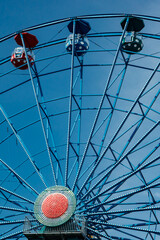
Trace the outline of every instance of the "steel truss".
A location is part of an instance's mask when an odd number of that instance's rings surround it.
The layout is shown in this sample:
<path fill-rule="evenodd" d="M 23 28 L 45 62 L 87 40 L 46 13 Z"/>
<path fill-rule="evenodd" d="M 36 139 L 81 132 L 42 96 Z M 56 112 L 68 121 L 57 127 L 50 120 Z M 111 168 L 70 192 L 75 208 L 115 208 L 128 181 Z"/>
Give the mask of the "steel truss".
<path fill-rule="evenodd" d="M 7 46 L 12 42 L 15 35 L 20 32 L 26 56 L 27 52 L 22 33 L 28 31 L 32 32 L 39 37 L 40 42 L 33 50 L 36 56 L 35 64 L 31 66 L 27 58 L 28 72 L 11 67 L 9 52 L 0 60 L 0 80 L 2 84 L 0 91 L 0 172 L 0 203 L 0 239 L 24 239 L 23 228 L 25 216 L 29 216 L 30 222 L 36 222 L 33 211 L 34 202 L 39 193 L 49 186 L 58 185 L 63 185 L 69 188 L 76 194 L 77 204 L 75 215 L 77 219 L 86 218 L 86 238 L 127 240 L 131 239 L 152 240 L 159 239 L 160 231 L 159 217 L 160 203 L 160 170 L 160 139 L 159 135 L 160 121 L 159 101 L 160 97 L 159 79 L 160 69 L 160 53 L 158 49 L 160 38 L 158 31 L 160 23 L 160 18 L 142 15 L 114 14 L 93 15 L 62 19 L 27 28 L 19 32 L 13 33 L 0 39 L 1 47 Z M 84 56 L 77 56 L 73 45 L 72 54 L 65 52 L 65 43 L 68 32 L 67 24 L 73 20 L 73 43 L 75 35 L 75 22 L 81 19 L 88 20 L 93 30 L 86 35 L 90 42 L 90 48 Z M 139 34 L 143 37 L 144 48 L 141 53 L 131 54 L 122 51 L 121 46 L 127 27 L 129 17 L 138 17 L 144 20 L 147 30 Z M 122 32 L 119 23 L 125 16 L 128 20 Z M 113 22 L 113 30 L 110 26 Z"/>

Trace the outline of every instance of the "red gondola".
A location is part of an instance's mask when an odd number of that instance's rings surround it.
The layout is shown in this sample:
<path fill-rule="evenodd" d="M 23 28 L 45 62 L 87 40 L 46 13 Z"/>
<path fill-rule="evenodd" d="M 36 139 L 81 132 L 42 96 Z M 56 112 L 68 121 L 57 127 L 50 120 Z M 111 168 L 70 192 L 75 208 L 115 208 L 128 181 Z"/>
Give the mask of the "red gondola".
<path fill-rule="evenodd" d="M 25 56 L 25 52 L 23 47 L 19 47 L 15 48 L 15 49 L 11 57 L 11 62 L 15 67 L 20 69 L 23 70 L 28 69 L 27 61 Z M 32 66 L 34 62 L 34 56 L 32 52 L 31 51 L 27 51 L 28 58 L 31 64 Z"/>
<path fill-rule="evenodd" d="M 11 62 L 15 67 L 20 69 L 23 70 L 28 69 L 27 60 L 26 61 L 25 51 L 23 47 L 22 39 L 20 34 L 17 34 L 14 38 L 17 44 L 21 46 L 16 48 L 15 49 L 11 57 Z M 26 49 L 29 62 L 30 62 L 32 66 L 34 62 L 34 55 L 32 51 L 30 49 L 34 48 L 38 43 L 37 37 L 29 33 L 25 32 L 23 33 L 22 34 L 23 38 Z"/>

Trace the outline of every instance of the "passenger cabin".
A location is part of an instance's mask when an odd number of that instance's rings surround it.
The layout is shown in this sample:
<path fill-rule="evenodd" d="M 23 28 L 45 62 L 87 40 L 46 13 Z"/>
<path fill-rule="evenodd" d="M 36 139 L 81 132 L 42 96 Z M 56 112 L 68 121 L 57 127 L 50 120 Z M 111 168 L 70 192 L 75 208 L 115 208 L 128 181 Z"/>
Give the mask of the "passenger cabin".
<path fill-rule="evenodd" d="M 17 47 L 12 54 L 11 58 L 11 62 L 15 67 L 20 69 L 23 70 L 28 69 L 27 61 L 26 59 L 25 52 L 23 47 Z M 34 61 L 34 56 L 32 52 L 31 51 L 27 51 L 28 59 L 31 64 L 32 66 Z"/>

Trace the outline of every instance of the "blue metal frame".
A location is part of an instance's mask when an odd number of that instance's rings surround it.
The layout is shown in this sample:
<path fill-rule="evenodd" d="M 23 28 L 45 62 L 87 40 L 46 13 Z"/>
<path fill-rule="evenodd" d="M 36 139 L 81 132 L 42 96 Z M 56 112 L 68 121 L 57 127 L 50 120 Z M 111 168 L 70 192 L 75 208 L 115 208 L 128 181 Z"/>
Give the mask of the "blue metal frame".
<path fill-rule="evenodd" d="M 23 239 L 23 229 L 24 217 L 28 214 L 30 222 L 37 225 L 31 226 L 32 230 L 41 227 L 34 218 L 33 207 L 35 199 L 39 193 L 49 186 L 58 185 L 66 186 L 73 190 L 77 199 L 77 204 L 75 215 L 81 222 L 84 217 L 87 222 L 87 234 L 86 238 L 128 240 L 134 239 L 147 240 L 159 239 L 160 232 L 159 225 L 160 219 L 159 214 L 160 206 L 159 193 L 160 185 L 159 164 L 160 152 L 159 132 L 160 122 L 159 99 L 160 98 L 159 63 L 160 57 L 158 53 L 150 54 L 152 49 L 143 51 L 136 54 L 122 52 L 121 47 L 122 41 L 125 34 L 129 17 L 139 17 L 149 23 L 160 23 L 160 18 L 133 14 L 97 14 L 93 15 L 62 19 L 27 28 L 20 32 L 26 56 L 27 54 L 22 33 L 27 31 L 42 32 L 45 27 L 52 31 L 58 26 L 64 27 L 69 21 L 73 21 L 73 43 L 72 54 L 64 53 L 66 36 L 64 34 L 51 41 L 47 41 L 38 45 L 33 50 L 37 56 L 34 64 L 32 67 L 27 56 L 28 72 L 23 73 L 18 69 L 13 69 L 10 64 L 10 56 L 0 60 L 1 73 L 0 78 L 4 85 L 0 90 L 0 168 L 2 179 L 0 177 L 0 197 L 1 201 L 0 212 L 1 216 L 0 227 L 0 239 Z M 92 32 L 86 35 L 90 42 L 90 48 L 86 54 L 80 57 L 76 56 L 74 44 L 75 36 L 75 22 L 81 19 L 103 22 L 114 18 L 118 24 L 123 17 L 128 17 L 124 30 L 121 32 L 118 25 L 116 32 L 109 32 L 104 28 L 103 32 Z M 160 35 L 142 32 L 141 35 L 152 43 L 160 40 Z M 17 34 L 16 32 L 0 39 L 1 45 Z M 7 93 L 11 96 L 13 103 L 7 104 Z M 26 96 L 22 97 L 21 89 L 28 94 L 28 101 Z M 20 99 L 24 103 L 19 105 Z M 107 42 L 107 38 L 113 40 Z"/>

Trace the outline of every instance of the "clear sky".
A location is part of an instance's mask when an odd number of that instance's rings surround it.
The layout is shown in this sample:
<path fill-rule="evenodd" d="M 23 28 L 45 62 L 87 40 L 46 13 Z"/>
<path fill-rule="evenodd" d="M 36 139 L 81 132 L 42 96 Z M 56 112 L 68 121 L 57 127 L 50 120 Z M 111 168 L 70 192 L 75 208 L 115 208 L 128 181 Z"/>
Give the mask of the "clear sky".
<path fill-rule="evenodd" d="M 0 37 L 1 37 L 10 33 L 24 28 L 30 26 L 45 22 L 50 21 L 61 18 L 82 15 L 100 13 L 133 13 L 151 15 L 156 16 L 160 16 L 160 4 L 159 0 L 135 0 L 133 1 L 123 0 L 64 0 L 12 0 L 0 0 L 0 18 L 1 26 Z"/>

